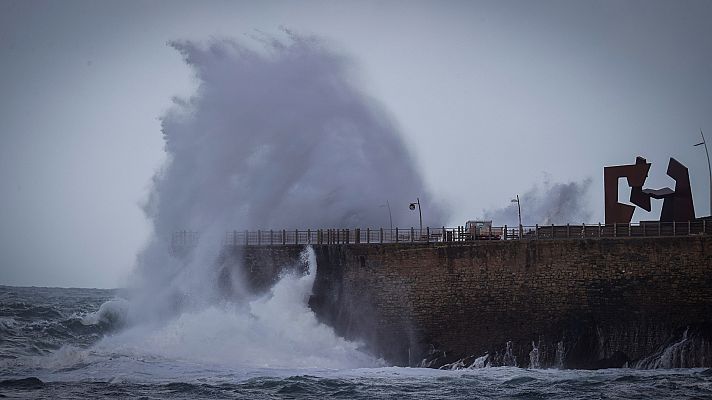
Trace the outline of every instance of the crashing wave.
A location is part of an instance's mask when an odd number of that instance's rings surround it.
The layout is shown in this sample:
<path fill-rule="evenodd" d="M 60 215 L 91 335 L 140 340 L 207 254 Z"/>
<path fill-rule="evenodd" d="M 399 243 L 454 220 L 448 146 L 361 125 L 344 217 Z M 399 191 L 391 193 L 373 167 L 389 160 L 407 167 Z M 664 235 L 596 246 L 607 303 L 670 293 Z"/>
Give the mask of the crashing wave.
<path fill-rule="evenodd" d="M 128 311 L 128 302 L 124 299 L 114 299 L 103 303 L 97 311 L 87 314 L 81 320 L 82 325 L 107 325 L 113 328 L 119 327 L 125 324 Z"/>

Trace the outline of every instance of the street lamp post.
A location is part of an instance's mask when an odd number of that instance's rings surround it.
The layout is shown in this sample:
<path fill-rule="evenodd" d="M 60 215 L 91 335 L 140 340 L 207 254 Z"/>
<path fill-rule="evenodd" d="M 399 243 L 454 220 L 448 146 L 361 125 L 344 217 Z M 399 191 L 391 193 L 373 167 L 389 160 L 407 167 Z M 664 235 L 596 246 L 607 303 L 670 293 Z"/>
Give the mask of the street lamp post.
<path fill-rule="evenodd" d="M 388 199 L 386 205 L 382 205 L 379 207 L 387 207 L 389 215 L 390 227 L 391 231 L 393 230 L 393 226 L 391 210 L 390 205 Z"/>
<path fill-rule="evenodd" d="M 415 203 L 410 203 L 409 207 L 411 211 L 412 210 L 415 210 L 416 205 L 417 205 L 419 213 L 420 229 L 420 234 L 422 237 L 422 215 L 421 206 L 419 200 L 419 198 L 417 198 L 417 202 Z"/>
<path fill-rule="evenodd" d="M 519 227 L 519 238 L 521 239 L 523 235 L 522 229 L 523 230 L 522 224 L 521 213 L 521 209 L 520 200 L 518 194 L 516 195 L 516 199 L 512 199 L 511 202 L 516 202 L 518 206 Z"/>
<path fill-rule="evenodd" d="M 708 167 L 710 184 L 710 215 L 712 215 L 712 168 L 710 165 L 710 160 L 709 153 L 707 148 L 706 143 L 702 130 L 700 130 L 700 133 L 702 138 L 702 142 L 695 145 L 693 146 L 697 146 L 704 145 L 705 149 L 708 163 Z"/>

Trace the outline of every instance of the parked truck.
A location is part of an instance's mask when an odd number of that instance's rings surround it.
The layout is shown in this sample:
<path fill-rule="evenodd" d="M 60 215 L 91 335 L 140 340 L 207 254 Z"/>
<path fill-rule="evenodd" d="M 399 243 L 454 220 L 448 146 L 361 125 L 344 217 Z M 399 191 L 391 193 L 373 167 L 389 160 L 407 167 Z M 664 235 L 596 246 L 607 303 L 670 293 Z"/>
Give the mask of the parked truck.
<path fill-rule="evenodd" d="M 492 227 L 492 220 L 471 220 L 466 222 L 465 227 L 465 240 L 500 240 L 504 233 L 502 227 Z"/>

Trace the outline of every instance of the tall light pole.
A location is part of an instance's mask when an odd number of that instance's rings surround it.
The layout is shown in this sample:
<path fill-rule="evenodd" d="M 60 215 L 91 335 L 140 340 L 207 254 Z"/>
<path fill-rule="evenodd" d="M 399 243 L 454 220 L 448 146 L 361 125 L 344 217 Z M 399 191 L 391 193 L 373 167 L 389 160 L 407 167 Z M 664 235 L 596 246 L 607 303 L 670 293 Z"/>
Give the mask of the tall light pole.
<path fill-rule="evenodd" d="M 391 232 L 393 229 L 392 217 L 390 205 L 388 199 L 386 205 L 382 205 L 379 207 L 387 207 L 389 215 L 390 226 Z"/>
<path fill-rule="evenodd" d="M 415 203 L 410 203 L 409 207 L 411 211 L 412 210 L 415 210 L 416 205 L 417 205 L 419 213 L 420 227 L 420 234 L 422 237 L 422 215 L 421 206 L 419 200 L 419 198 L 417 198 L 417 202 Z"/>
<path fill-rule="evenodd" d="M 712 167 L 710 167 L 710 160 L 709 153 L 707 148 L 706 143 L 702 130 L 700 130 L 700 133 L 702 138 L 702 142 L 695 145 L 693 146 L 697 146 L 704 145 L 705 149 L 708 163 L 709 176 L 710 184 L 710 214 L 712 217 Z"/>
<path fill-rule="evenodd" d="M 512 199 L 511 201 L 512 203 L 516 202 L 518 206 L 519 227 L 519 238 L 521 239 L 523 235 L 522 229 L 523 230 L 522 224 L 521 213 L 521 209 L 520 200 L 518 194 L 516 196 L 516 199 Z"/>

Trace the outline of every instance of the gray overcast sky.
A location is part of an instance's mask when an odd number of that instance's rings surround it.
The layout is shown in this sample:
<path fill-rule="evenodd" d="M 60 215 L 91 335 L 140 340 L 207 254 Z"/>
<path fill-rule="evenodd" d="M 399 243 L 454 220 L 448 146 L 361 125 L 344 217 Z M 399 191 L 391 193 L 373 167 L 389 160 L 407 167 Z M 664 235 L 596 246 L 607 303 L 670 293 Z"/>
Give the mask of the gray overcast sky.
<path fill-rule="evenodd" d="M 712 137 L 712 1 L 545 1 L 441 2 L 389 1 L 329 2 L 5 1 L 0 4 L 0 171 L 0 284 L 115 287 L 122 284 L 150 230 L 139 206 L 146 196 L 152 174 L 164 159 L 159 118 L 170 105 L 172 96 L 188 96 L 196 85 L 180 55 L 165 43 L 175 39 L 206 40 L 212 37 L 248 38 L 263 33 L 280 35 L 280 26 L 324 37 L 333 47 L 355 59 L 363 90 L 382 102 L 399 124 L 435 196 L 451 206 L 452 226 L 481 215 L 483 210 L 506 206 L 512 196 L 548 179 L 557 183 L 592 178 L 591 208 L 595 223 L 603 219 L 602 166 L 632 162 L 637 154 L 653 162 L 648 187 L 673 185 L 664 173 L 671 155 L 690 167 L 697 215 L 709 215 L 709 192 L 704 152 L 691 146 L 698 141 L 700 127 Z M 654 219 L 658 215 L 636 212 L 635 219 Z"/>

